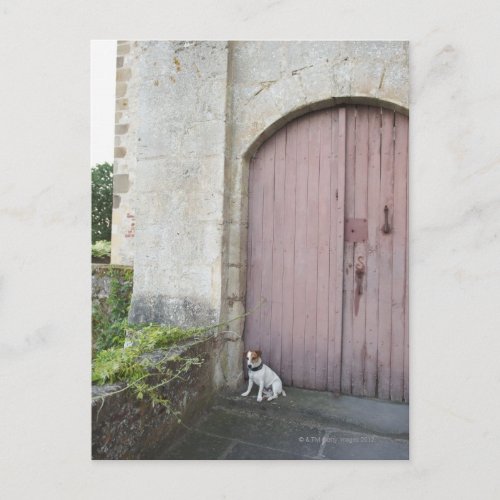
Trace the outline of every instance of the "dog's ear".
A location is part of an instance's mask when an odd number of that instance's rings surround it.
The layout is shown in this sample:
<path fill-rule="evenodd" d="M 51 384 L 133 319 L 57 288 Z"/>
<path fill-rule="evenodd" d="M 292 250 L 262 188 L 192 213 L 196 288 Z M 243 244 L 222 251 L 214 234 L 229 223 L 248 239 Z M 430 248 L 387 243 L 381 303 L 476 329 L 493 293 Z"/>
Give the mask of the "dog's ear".
<path fill-rule="evenodd" d="M 243 354 L 243 358 L 246 358 L 248 353 L 248 351 L 244 351 Z"/>
<path fill-rule="evenodd" d="M 262 354 L 262 351 L 258 350 L 255 351 L 255 352 L 258 357 L 260 358 Z"/>

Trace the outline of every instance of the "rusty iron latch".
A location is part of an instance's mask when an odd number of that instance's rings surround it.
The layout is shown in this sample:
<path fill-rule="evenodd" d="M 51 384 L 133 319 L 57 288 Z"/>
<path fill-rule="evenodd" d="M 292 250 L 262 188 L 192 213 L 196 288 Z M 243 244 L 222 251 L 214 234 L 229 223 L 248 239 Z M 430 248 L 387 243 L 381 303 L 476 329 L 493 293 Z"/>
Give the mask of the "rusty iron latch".
<path fill-rule="evenodd" d="M 363 277 L 365 273 L 365 267 L 362 256 L 359 256 L 357 260 L 358 260 L 355 267 L 355 272 L 356 286 L 357 294 L 360 295 L 363 293 L 363 289 L 362 285 Z"/>
<path fill-rule="evenodd" d="M 355 272 L 356 290 L 354 298 L 354 310 L 356 317 L 359 311 L 360 297 L 363 292 L 363 279 L 365 272 L 365 265 L 363 261 L 363 256 L 358 256 L 356 265 L 355 266 Z"/>
<path fill-rule="evenodd" d="M 382 230 L 385 234 L 387 234 L 391 232 L 391 229 L 389 225 L 388 219 L 388 215 L 389 209 L 387 205 L 385 205 L 384 210 L 384 217 L 385 221 Z"/>

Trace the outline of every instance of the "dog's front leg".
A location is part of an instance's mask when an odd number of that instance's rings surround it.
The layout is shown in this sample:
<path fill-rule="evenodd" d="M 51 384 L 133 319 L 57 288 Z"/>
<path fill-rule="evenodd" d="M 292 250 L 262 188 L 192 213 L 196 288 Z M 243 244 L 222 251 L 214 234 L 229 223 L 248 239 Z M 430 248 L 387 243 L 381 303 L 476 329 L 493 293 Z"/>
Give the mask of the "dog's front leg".
<path fill-rule="evenodd" d="M 248 396 L 253 386 L 253 380 L 251 379 L 249 379 L 248 390 L 240 395 L 245 397 Z"/>
<path fill-rule="evenodd" d="M 264 382 L 262 382 L 259 386 L 259 388 L 257 400 L 259 402 L 261 402 L 263 398 L 262 399 L 262 395 L 264 387 Z"/>

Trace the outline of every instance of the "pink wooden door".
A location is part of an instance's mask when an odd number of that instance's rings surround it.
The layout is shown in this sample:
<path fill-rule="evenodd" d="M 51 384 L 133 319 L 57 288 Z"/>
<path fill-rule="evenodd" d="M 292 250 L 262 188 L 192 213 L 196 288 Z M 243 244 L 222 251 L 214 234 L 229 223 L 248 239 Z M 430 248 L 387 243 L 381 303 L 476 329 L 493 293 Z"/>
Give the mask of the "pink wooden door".
<path fill-rule="evenodd" d="M 406 254 L 407 250 L 406 205 L 408 119 L 404 116 L 378 107 L 346 106 L 311 113 L 292 121 L 264 143 L 253 158 L 250 166 L 247 286 L 247 317 L 244 335 L 246 348 L 262 349 L 264 359 L 289 385 L 397 400 L 408 400 L 408 338 L 406 324 Z"/>

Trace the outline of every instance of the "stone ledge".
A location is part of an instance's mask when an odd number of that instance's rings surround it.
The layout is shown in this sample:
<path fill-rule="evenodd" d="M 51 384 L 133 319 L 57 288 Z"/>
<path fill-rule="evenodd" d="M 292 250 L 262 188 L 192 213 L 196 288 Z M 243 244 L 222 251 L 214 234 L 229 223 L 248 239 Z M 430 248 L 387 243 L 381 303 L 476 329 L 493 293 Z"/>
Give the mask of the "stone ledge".
<path fill-rule="evenodd" d="M 223 337 L 210 336 L 205 339 L 192 340 L 178 346 L 174 346 L 169 352 L 173 355 L 182 354 L 189 356 L 200 356 L 205 360 L 201 366 L 193 366 L 183 378 L 172 381 L 162 388 L 162 396 L 171 400 L 174 410 L 180 412 L 181 424 L 177 423 L 177 416 L 168 413 L 163 406 L 153 406 L 149 400 L 138 400 L 130 390 L 109 396 L 103 400 L 92 400 L 92 458 L 100 460 L 139 459 L 150 459 L 155 457 L 157 450 L 169 444 L 175 434 L 176 438 L 183 433 L 185 428 L 182 424 L 189 425 L 208 407 L 216 390 L 215 375 L 216 365 L 223 346 Z M 92 385 L 92 397 L 98 397 L 123 388 L 126 384 L 120 383 L 101 386 Z M 158 356 L 158 352 L 147 356 Z"/>

